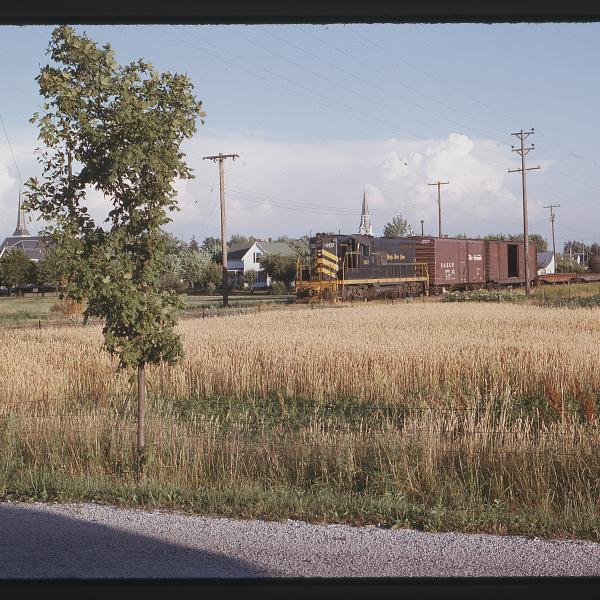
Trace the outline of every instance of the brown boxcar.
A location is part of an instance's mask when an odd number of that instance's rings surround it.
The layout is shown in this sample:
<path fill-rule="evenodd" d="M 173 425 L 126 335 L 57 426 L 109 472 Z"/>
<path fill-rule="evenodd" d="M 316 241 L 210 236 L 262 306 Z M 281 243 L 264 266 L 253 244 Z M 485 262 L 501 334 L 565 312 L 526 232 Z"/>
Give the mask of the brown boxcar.
<path fill-rule="evenodd" d="M 485 283 L 485 273 L 484 244 L 483 240 L 473 240 L 456 238 L 416 237 L 416 262 L 427 263 L 430 283 L 434 294 L 440 288 L 461 289 L 473 287 L 482 287 Z"/>
<path fill-rule="evenodd" d="M 486 279 L 489 284 L 499 284 L 504 285 L 513 284 L 521 284 L 525 282 L 524 243 L 511 241 L 497 241 L 485 240 L 485 255 Z M 530 281 L 536 278 L 537 270 L 537 250 L 535 244 L 529 243 L 529 277 Z"/>

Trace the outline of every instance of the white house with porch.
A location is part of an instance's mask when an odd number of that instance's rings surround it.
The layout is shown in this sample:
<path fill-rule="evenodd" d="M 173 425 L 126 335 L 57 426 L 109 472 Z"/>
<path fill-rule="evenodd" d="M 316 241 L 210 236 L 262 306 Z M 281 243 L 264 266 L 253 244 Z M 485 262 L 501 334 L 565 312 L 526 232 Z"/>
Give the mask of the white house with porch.
<path fill-rule="evenodd" d="M 257 241 L 251 244 L 234 244 L 228 248 L 227 262 L 229 281 L 230 286 L 237 286 L 241 281 L 243 274 L 251 270 L 257 271 L 257 279 L 253 286 L 254 290 L 271 286 L 271 278 L 261 268 L 259 261 L 259 257 L 263 254 L 280 254 L 288 256 L 296 256 L 296 251 L 284 242 L 272 242 L 270 238 L 268 241 Z"/>

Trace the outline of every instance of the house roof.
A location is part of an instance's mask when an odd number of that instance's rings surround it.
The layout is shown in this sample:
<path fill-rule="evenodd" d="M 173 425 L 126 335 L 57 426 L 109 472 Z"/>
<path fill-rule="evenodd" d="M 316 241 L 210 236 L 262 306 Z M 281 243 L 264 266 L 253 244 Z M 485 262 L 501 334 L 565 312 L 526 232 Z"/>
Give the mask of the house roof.
<path fill-rule="evenodd" d="M 254 244 L 255 243 L 243 243 L 233 244 L 228 247 L 228 251 L 227 253 L 228 259 L 237 260 L 242 259 Z"/>
<path fill-rule="evenodd" d="M 0 256 L 6 252 L 9 253 L 16 249 L 22 250 L 30 260 L 38 261 L 42 259 L 44 254 L 44 245 L 41 239 L 37 236 L 12 236 L 6 238 L 0 247 Z"/>
<path fill-rule="evenodd" d="M 263 249 L 265 253 L 274 254 L 280 254 L 290 256 L 296 256 L 296 251 L 290 246 L 284 242 L 272 242 L 258 241 L 257 244 Z"/>
<path fill-rule="evenodd" d="M 540 269 L 548 267 L 552 261 L 553 257 L 553 251 L 548 251 L 544 252 L 537 252 L 537 268 Z"/>
<path fill-rule="evenodd" d="M 264 253 L 273 254 L 280 254 L 290 256 L 296 256 L 296 251 L 284 242 L 267 242 L 258 240 L 260 241 L 249 243 L 232 244 L 228 249 L 228 259 L 237 260 L 242 259 L 253 246 L 254 246 L 255 242 Z"/>

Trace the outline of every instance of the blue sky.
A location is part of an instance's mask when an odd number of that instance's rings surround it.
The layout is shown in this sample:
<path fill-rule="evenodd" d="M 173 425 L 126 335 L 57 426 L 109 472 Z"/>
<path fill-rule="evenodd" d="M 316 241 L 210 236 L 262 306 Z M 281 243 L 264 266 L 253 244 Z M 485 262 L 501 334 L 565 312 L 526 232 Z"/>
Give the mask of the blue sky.
<path fill-rule="evenodd" d="M 363 191 L 367 190 L 376 235 L 396 212 L 405 215 L 417 230 L 423 218 L 427 233 L 437 232 L 436 190 L 426 184 L 439 179 L 451 181 L 443 190 L 443 232 L 476 234 L 522 231 L 520 175 L 506 173 L 520 164 L 510 146 L 518 142 L 511 132 L 534 127 L 536 134 L 527 139 L 537 147 L 528 156 L 528 166 L 542 165 L 528 176 L 530 229 L 550 238 L 547 204 L 562 204 L 556 211 L 557 244 L 567 239 L 600 240 L 600 212 L 597 207 L 600 184 L 600 139 L 596 114 L 600 101 L 600 24 L 521 24 L 174 26 L 76 26 L 98 43 L 111 43 L 121 63 L 143 57 L 159 69 L 188 73 L 207 114 L 194 139 L 186 143 L 190 163 L 196 170 L 196 180 L 178 183 L 181 210 L 167 228 L 185 239 L 219 234 L 218 185 L 215 165 L 201 157 L 219 152 L 240 154 L 240 161 L 226 163 L 229 233 L 252 234 L 263 237 L 331 230 L 356 231 Z M 1 73 L 4 84 L 0 108 L 23 180 L 40 172 L 33 155 L 37 132 L 28 120 L 40 103 L 35 77 L 43 64 L 52 26 L 4 27 L 0 30 Z M 4 132 L 0 130 L 0 237 L 13 232 L 19 180 Z M 106 200 L 90 195 L 89 203 L 98 216 L 105 212 Z"/>

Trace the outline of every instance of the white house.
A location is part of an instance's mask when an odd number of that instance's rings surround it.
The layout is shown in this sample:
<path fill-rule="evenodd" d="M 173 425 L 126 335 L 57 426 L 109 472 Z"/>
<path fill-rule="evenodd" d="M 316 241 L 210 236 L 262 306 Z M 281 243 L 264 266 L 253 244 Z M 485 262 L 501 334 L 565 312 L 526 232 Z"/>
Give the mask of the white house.
<path fill-rule="evenodd" d="M 554 256 L 552 251 L 548 251 L 544 252 L 537 252 L 537 275 L 542 276 L 547 274 L 551 274 L 555 273 L 555 267 Z"/>
<path fill-rule="evenodd" d="M 271 279 L 261 268 L 259 261 L 259 257 L 263 254 L 279 254 L 296 257 L 296 251 L 287 244 L 283 242 L 272 242 L 270 238 L 269 241 L 257 241 L 251 244 L 233 244 L 228 250 L 227 260 L 228 266 L 229 283 L 232 287 L 238 285 L 241 280 L 243 273 L 252 270 L 257 271 L 257 279 L 253 286 L 255 289 L 267 287 L 271 285 Z"/>

